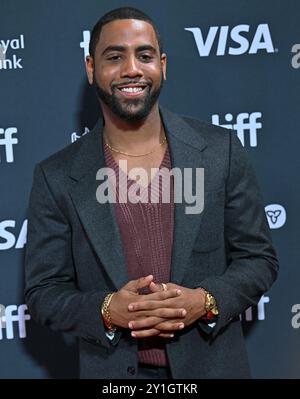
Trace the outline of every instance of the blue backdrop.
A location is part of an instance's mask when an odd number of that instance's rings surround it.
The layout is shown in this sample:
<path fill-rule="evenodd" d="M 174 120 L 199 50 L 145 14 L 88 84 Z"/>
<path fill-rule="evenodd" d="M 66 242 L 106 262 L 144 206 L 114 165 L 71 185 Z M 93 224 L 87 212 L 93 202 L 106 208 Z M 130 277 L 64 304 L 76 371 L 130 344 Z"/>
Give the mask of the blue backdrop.
<path fill-rule="evenodd" d="M 152 17 L 160 30 L 168 57 L 168 79 L 163 89 L 161 103 L 170 110 L 234 129 L 253 161 L 263 191 L 268 219 L 281 265 L 279 280 L 261 300 L 258 307 L 248 310 L 242 317 L 253 376 L 257 378 L 300 378 L 300 367 L 299 218 L 300 189 L 299 184 L 299 160 L 300 26 L 299 22 L 300 2 L 296 0 L 229 0 L 225 1 L 179 0 L 130 1 L 130 5 L 140 8 Z M 22 1 L 1 0 L 0 25 L 0 188 L 1 192 L 0 227 L 0 378 L 54 378 L 77 377 L 78 362 L 73 338 L 53 332 L 37 325 L 31 320 L 23 296 L 24 267 L 23 262 L 27 228 L 26 214 L 33 169 L 35 164 L 86 133 L 91 129 L 99 114 L 99 107 L 85 77 L 84 58 L 88 47 L 89 31 L 101 15 L 111 9 L 128 4 L 118 1 L 76 0 L 46 1 Z"/>

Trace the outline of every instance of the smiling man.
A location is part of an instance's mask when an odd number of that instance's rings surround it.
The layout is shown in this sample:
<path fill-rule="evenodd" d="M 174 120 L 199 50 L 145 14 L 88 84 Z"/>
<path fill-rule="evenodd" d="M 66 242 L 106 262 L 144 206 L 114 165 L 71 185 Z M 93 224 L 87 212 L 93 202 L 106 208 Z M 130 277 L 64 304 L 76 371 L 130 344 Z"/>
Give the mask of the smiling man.
<path fill-rule="evenodd" d="M 143 121 L 150 113 L 156 103 L 156 112 L 158 111 L 157 102 L 163 82 L 166 77 L 166 57 L 158 43 L 157 38 L 152 26 L 144 21 L 131 19 L 115 20 L 103 26 L 101 33 L 101 40 L 95 44 L 92 39 L 90 47 L 92 56 L 87 56 L 87 66 L 90 83 L 95 85 L 98 96 L 106 112 L 112 111 L 113 115 L 123 120 L 132 122 Z M 98 26 L 96 24 L 95 32 Z"/>
<path fill-rule="evenodd" d="M 160 107 L 157 101 L 166 76 L 167 57 L 163 50 L 160 36 L 151 19 L 141 11 L 124 6 L 105 14 L 96 24 L 91 34 L 90 54 L 86 59 L 87 80 L 95 89 L 103 115 L 90 133 L 71 145 L 37 165 L 30 201 L 26 263 L 26 300 L 33 318 L 55 330 L 69 332 L 78 337 L 80 354 L 80 378 L 248 378 L 250 374 L 239 314 L 258 302 L 276 278 L 278 266 L 254 173 L 241 145 L 232 132 L 188 117 L 181 117 Z M 178 196 L 184 185 L 194 189 L 200 178 L 180 172 L 205 170 L 204 210 L 195 214 L 186 213 L 186 197 L 180 201 Z M 104 191 L 99 190 L 99 181 L 113 186 L 116 201 L 103 201 Z M 143 200 L 143 195 L 153 190 L 157 195 L 158 201 Z M 135 192 L 135 200 L 129 201 L 122 194 Z M 160 175 L 164 169 L 170 178 L 161 182 Z M 168 201 L 162 200 L 166 187 L 169 191 Z M 178 186 L 178 176 L 188 176 Z"/>

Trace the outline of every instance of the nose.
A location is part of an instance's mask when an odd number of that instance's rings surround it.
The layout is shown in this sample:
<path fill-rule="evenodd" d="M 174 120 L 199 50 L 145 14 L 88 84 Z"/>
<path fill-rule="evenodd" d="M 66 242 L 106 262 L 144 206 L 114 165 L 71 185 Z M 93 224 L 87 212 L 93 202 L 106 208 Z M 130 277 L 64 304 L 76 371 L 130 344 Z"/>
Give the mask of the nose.
<path fill-rule="evenodd" d="M 131 78 L 139 76 L 143 76 L 143 73 L 140 67 L 140 64 L 134 55 L 126 57 L 126 58 L 122 64 L 121 77 L 129 77 Z"/>

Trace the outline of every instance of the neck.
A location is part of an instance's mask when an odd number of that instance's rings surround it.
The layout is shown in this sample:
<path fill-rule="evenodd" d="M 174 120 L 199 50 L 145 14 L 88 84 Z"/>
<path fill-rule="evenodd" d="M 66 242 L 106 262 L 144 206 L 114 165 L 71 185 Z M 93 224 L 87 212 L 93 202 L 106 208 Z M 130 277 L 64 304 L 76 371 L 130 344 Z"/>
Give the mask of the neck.
<path fill-rule="evenodd" d="M 159 112 L 158 104 L 156 103 L 145 120 L 137 122 L 131 122 L 125 121 L 119 118 L 114 114 L 110 110 L 105 104 L 101 104 L 104 120 L 105 120 L 104 133 L 105 138 L 110 145 L 120 150 L 135 153 L 142 153 L 152 148 L 160 142 L 164 136 L 163 133 L 162 124 Z"/>

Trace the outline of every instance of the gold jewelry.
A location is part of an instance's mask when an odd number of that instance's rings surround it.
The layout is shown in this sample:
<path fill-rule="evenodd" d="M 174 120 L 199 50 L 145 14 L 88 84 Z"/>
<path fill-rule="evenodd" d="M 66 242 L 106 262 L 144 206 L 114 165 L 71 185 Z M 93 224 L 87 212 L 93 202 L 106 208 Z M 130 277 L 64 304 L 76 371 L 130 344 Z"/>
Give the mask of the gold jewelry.
<path fill-rule="evenodd" d="M 113 296 L 116 293 L 109 293 L 105 298 L 101 307 L 101 313 L 106 327 L 109 331 L 109 332 L 113 333 L 115 332 L 117 328 L 112 323 L 111 316 L 109 310 L 109 306 Z"/>
<path fill-rule="evenodd" d="M 217 305 L 216 300 L 213 295 L 204 289 L 203 289 L 205 293 L 205 308 L 206 312 L 210 312 L 214 314 L 212 315 L 216 315 L 215 316 L 219 314 L 218 308 Z"/>
<path fill-rule="evenodd" d="M 163 291 L 167 291 L 168 289 L 167 290 L 167 285 L 165 283 L 161 283 L 163 290 Z"/>
<path fill-rule="evenodd" d="M 162 142 L 158 144 L 160 145 L 156 148 L 146 153 L 142 154 L 137 154 L 139 155 L 133 154 L 129 154 L 129 153 L 118 150 L 108 144 L 106 140 L 105 143 L 111 151 L 115 152 L 128 156 L 135 157 L 139 157 L 148 155 L 155 152 L 158 148 L 159 147 L 163 145 L 166 141 L 167 139 L 165 135 L 164 138 Z"/>

